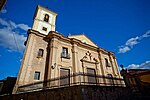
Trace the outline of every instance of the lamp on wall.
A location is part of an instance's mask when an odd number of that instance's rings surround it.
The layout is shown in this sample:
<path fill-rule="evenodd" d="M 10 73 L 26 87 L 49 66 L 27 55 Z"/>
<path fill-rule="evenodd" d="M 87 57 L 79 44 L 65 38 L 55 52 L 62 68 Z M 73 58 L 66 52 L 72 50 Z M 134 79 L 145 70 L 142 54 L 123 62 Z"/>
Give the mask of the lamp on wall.
<path fill-rule="evenodd" d="M 53 63 L 55 64 L 50 67 L 53 69 L 56 67 L 56 63 Z"/>

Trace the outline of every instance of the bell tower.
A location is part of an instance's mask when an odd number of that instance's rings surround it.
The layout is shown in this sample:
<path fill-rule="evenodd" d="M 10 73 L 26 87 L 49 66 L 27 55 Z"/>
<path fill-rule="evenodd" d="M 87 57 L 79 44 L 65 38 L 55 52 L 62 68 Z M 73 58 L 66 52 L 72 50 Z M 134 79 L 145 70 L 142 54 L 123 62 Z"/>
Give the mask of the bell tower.
<path fill-rule="evenodd" d="M 36 12 L 35 12 L 33 20 L 34 20 L 33 24 L 32 29 L 37 31 L 41 33 L 46 35 L 51 31 L 55 31 L 55 25 L 57 13 L 53 12 L 54 11 L 49 10 L 46 8 L 42 7 L 38 5 L 36 9 Z"/>

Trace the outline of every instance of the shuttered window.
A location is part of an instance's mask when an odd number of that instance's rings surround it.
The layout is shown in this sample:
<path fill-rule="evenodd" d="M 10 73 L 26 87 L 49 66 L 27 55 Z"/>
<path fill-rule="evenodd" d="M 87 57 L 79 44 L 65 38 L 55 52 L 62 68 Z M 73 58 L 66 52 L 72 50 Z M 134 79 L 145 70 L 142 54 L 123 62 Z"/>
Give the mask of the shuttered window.
<path fill-rule="evenodd" d="M 95 85 L 96 81 L 96 76 L 95 69 L 89 68 L 87 68 L 88 83 L 90 84 L 94 83 Z"/>
<path fill-rule="evenodd" d="M 60 71 L 60 83 L 61 87 L 63 85 L 70 85 L 70 70 L 69 69 L 65 69 L 61 68 Z"/>

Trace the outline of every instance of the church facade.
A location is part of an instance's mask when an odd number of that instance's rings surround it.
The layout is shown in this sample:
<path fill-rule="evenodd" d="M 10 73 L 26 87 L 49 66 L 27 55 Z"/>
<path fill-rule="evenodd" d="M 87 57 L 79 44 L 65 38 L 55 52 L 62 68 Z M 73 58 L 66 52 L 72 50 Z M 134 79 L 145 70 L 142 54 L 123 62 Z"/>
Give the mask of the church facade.
<path fill-rule="evenodd" d="M 111 52 L 99 47 L 94 43 L 86 36 L 82 34 L 80 35 L 73 35 L 65 37 L 64 35 L 55 31 L 56 13 L 40 6 L 37 6 L 37 8 L 34 17 L 34 21 L 32 29 L 28 30 L 28 37 L 26 42 L 25 43 L 26 47 L 22 61 L 22 62 L 14 90 L 15 94 L 18 90 L 19 92 L 19 87 L 24 86 L 30 85 L 36 83 L 40 83 L 39 87 L 63 86 L 63 84 L 72 85 L 76 82 L 76 86 L 79 83 L 83 85 L 86 85 L 90 83 L 90 85 L 96 85 L 109 86 L 113 84 L 114 85 L 120 85 L 125 86 L 123 81 L 118 80 L 122 78 L 119 71 L 116 59 L 113 52 Z M 52 79 L 57 79 L 57 81 L 52 81 Z M 112 80 L 112 79 L 116 79 L 117 80 Z M 43 83 L 48 82 L 45 84 Z"/>

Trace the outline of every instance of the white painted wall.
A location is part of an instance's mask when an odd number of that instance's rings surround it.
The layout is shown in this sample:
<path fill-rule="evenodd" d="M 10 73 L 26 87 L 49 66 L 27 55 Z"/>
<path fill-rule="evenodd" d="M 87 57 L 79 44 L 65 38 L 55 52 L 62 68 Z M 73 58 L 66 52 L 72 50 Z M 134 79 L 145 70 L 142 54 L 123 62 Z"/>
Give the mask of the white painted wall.
<path fill-rule="evenodd" d="M 51 31 L 55 31 L 55 17 L 57 16 L 52 13 L 39 8 L 37 12 L 37 14 L 34 20 L 32 29 L 33 29 L 41 33 L 46 35 Z M 49 16 L 49 22 L 45 22 L 44 20 L 45 14 L 48 14 Z M 47 31 L 42 30 L 44 26 L 46 29 L 47 27 Z"/>

